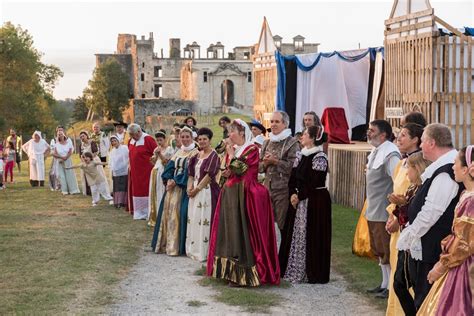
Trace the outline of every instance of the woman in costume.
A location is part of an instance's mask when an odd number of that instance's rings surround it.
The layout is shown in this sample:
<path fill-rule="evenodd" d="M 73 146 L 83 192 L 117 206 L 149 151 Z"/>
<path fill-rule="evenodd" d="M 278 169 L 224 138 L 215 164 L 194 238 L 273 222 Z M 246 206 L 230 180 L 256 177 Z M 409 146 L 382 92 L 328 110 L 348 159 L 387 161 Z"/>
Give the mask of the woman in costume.
<path fill-rule="evenodd" d="M 52 150 L 54 150 L 52 154 L 57 164 L 56 169 L 60 184 L 60 188 L 63 195 L 72 194 L 76 194 L 80 193 L 78 186 L 76 175 L 74 170 L 66 169 L 73 165 L 71 157 L 74 150 L 72 143 L 69 138 L 66 137 L 63 131 L 59 131 L 57 135 L 58 135 Z"/>
<path fill-rule="evenodd" d="M 188 127 L 183 127 L 180 132 L 179 136 L 181 143 L 181 147 L 166 165 L 161 179 L 166 182 L 166 192 L 162 199 L 158 213 L 152 241 L 152 249 L 157 253 L 165 253 L 171 256 L 185 255 L 185 244 L 188 213 L 188 205 L 189 199 L 186 192 L 188 177 L 188 164 L 191 157 L 197 154 L 198 150 L 192 138 L 192 130 Z"/>
<path fill-rule="evenodd" d="M 249 126 L 242 120 L 236 118 L 231 125 L 226 149 L 227 153 L 225 158 L 226 168 L 223 174 L 227 179 L 221 190 L 213 219 L 207 264 L 207 274 L 218 279 L 224 279 L 235 285 L 244 286 L 258 286 L 262 284 L 280 284 L 280 269 L 278 259 L 274 221 L 274 217 L 269 193 L 266 188 L 257 181 L 259 154 L 258 147 L 251 143 L 252 136 Z"/>
<path fill-rule="evenodd" d="M 464 316 L 473 315 L 473 304 L 472 300 L 474 280 L 473 281 L 474 230 L 474 146 L 470 145 L 464 148 L 458 153 L 453 168 L 456 181 L 464 184 L 465 188 L 455 209 L 455 215 L 452 227 L 452 234 L 448 235 L 441 243 L 442 247 L 442 253 L 439 260 L 428 274 L 429 283 L 435 282 L 417 314 L 422 315 L 455 315 Z"/>
<path fill-rule="evenodd" d="M 128 187 L 128 180 L 129 158 L 129 153 L 127 145 L 121 144 L 119 137 L 115 135 L 110 137 L 111 148 L 112 148 L 109 154 L 109 167 L 112 174 L 113 188 L 113 199 L 115 208 L 125 207 L 127 206 L 128 196 L 127 197 Z"/>
<path fill-rule="evenodd" d="M 151 175 L 150 180 L 149 203 L 148 226 L 154 227 L 156 222 L 156 218 L 161 200 L 164 194 L 165 190 L 165 185 L 162 179 L 162 176 L 165 166 L 172 156 L 173 156 L 174 152 L 171 146 L 166 146 L 166 135 L 165 130 L 161 130 L 155 133 L 155 138 L 158 146 L 155 148 L 154 153 L 151 159 L 154 164 Z"/>
<path fill-rule="evenodd" d="M 403 314 L 403 310 L 393 289 L 393 285 L 394 275 L 397 267 L 398 253 L 396 246 L 400 233 L 398 220 L 393 213 L 397 205 L 401 205 L 404 201 L 405 194 L 410 184 L 407 174 L 408 167 L 407 164 L 407 158 L 412 154 L 420 151 L 421 137 L 423 133 L 423 126 L 413 123 L 407 123 L 401 130 L 397 138 L 397 146 L 405 158 L 399 161 L 394 171 L 393 178 L 393 192 L 389 197 L 390 205 L 386 208 L 389 214 L 389 218 L 386 225 L 386 230 L 391 234 L 390 243 L 390 272 L 388 298 L 386 316 Z M 375 297 L 386 298 L 386 293 L 379 293 Z"/>
<path fill-rule="evenodd" d="M 31 186 L 44 186 L 45 176 L 45 158 L 50 152 L 50 148 L 48 144 L 41 136 L 41 131 L 35 131 L 32 136 L 32 139 L 30 140 L 22 146 L 22 150 L 27 154 L 29 159 L 30 181 Z"/>
<path fill-rule="evenodd" d="M 220 159 L 215 151 L 211 148 L 211 141 L 214 133 L 208 128 L 199 128 L 197 133 L 200 152 L 196 155 L 190 158 L 188 170 L 189 175 L 187 193 L 189 197 L 188 220 L 186 242 L 186 254 L 193 259 L 199 261 L 204 261 L 207 259 L 211 221 L 216 205 L 219 192 L 219 186 L 215 179 L 220 167 Z"/>
<path fill-rule="evenodd" d="M 323 130 L 321 126 L 315 125 L 306 128 L 303 133 L 301 143 L 303 147 L 297 155 L 289 182 L 291 204 L 288 211 L 279 252 L 280 267 L 285 279 L 295 283 L 329 283 L 331 248 L 331 201 L 329 193 L 325 186 L 328 169 L 328 156 L 323 152 L 322 141 Z"/>

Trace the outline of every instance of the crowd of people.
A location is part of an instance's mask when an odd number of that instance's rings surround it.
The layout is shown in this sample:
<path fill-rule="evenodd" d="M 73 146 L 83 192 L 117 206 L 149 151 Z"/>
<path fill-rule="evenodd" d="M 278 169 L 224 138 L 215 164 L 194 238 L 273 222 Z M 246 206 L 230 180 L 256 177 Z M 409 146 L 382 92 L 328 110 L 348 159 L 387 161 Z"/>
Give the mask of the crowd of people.
<path fill-rule="evenodd" d="M 279 284 L 281 278 L 297 283 L 327 283 L 330 279 L 331 240 L 332 232 L 331 200 L 326 184 L 329 170 L 327 136 L 319 118 L 314 112 L 306 112 L 303 118 L 304 129 L 298 137 L 293 137 L 287 112 L 277 111 L 272 114 L 268 131 L 259 121 L 248 122 L 223 116 L 219 121 L 223 131 L 222 139 L 215 149 L 210 145 L 216 135 L 207 127 L 198 128 L 196 119 L 190 116 L 181 123 L 176 123 L 170 131 L 162 130 L 150 136 L 137 124 L 115 123 L 115 133 L 108 137 L 97 122 L 90 131 L 80 131 L 80 164 L 73 165 L 71 157 L 76 149 L 62 127 L 58 127 L 54 138 L 48 145 L 38 130 L 24 146 L 13 130 L 4 145 L 1 160 L 4 183 L 9 173 L 13 182 L 12 170 L 22 151 L 28 155 L 31 186 L 45 186 L 45 157 L 53 156 L 49 177 L 50 188 L 66 194 L 82 193 L 92 196 L 92 205 L 97 205 L 101 197 L 116 207 L 124 209 L 153 228 L 151 251 L 172 256 L 185 255 L 200 262 L 207 262 L 207 275 L 228 281 L 230 286 L 258 286 L 264 284 Z M 365 213 L 372 251 L 378 259 L 382 277 L 381 285 L 367 291 L 381 298 L 388 298 L 387 315 L 424 313 L 440 315 L 472 315 L 472 299 L 474 239 L 472 233 L 474 202 L 474 183 L 473 146 L 468 146 L 458 151 L 453 148 L 451 130 L 443 124 L 428 124 L 421 113 L 413 112 L 403 117 L 399 133 L 395 136 L 389 121 L 377 120 L 370 122 L 367 134 L 368 143 L 373 146 L 366 168 L 367 206 Z M 82 189 L 78 185 L 74 168 L 80 168 Z"/>

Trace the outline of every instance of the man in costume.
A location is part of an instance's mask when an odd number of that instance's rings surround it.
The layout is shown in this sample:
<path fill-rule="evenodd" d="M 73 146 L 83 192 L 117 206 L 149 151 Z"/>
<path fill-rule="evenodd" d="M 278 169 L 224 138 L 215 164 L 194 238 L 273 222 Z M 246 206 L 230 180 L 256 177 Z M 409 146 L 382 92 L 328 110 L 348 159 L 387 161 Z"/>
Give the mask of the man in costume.
<path fill-rule="evenodd" d="M 386 209 L 389 204 L 387 197 L 393 190 L 393 181 L 392 176 L 401 156 L 397 146 L 390 141 L 393 134 L 391 125 L 386 120 L 375 120 L 370 122 L 367 134 L 369 144 L 374 147 L 368 157 L 366 176 L 367 207 L 365 215 L 368 224 L 371 248 L 378 259 L 382 272 L 382 284 L 372 289 L 366 291 L 370 293 L 374 293 L 380 298 L 388 298 L 388 290 L 390 275 L 390 236 L 385 228 L 388 217 Z"/>
<path fill-rule="evenodd" d="M 410 255 L 405 271 L 407 282 L 394 282 L 394 289 L 406 315 L 415 315 L 416 311 L 420 308 L 432 285 L 428 281 L 428 274 L 440 257 L 441 251 L 441 241 L 450 234 L 454 216 L 454 209 L 459 200 L 459 196 L 464 187 L 459 185 L 454 179 L 453 164 L 458 152 L 453 148 L 450 127 L 438 123 L 428 125 L 423 132 L 421 146 L 424 158 L 433 162 L 425 170 L 421 176 L 422 180 L 422 185 L 413 199 L 408 209 L 408 216 L 409 224 L 401 233 L 397 245 L 398 250 L 410 251 Z M 415 293 L 414 299 L 404 291 L 412 286 Z"/>
<path fill-rule="evenodd" d="M 271 125 L 271 132 L 268 139 L 264 142 L 260 156 L 259 172 L 265 173 L 265 179 L 264 184 L 270 192 L 276 222 L 281 232 L 285 223 L 287 210 L 289 205 L 289 192 L 288 183 L 296 156 L 296 154 L 300 149 L 299 143 L 292 136 L 291 130 L 288 128 L 289 124 L 289 117 L 287 113 L 282 111 L 277 111 L 273 113 L 270 121 Z"/>
<path fill-rule="evenodd" d="M 149 203 L 149 187 L 150 175 L 153 168 L 153 165 L 150 159 L 153 155 L 157 144 L 153 137 L 143 132 L 138 124 L 130 124 L 128 127 L 128 132 L 131 138 L 128 144 L 129 154 L 129 161 L 130 165 L 129 170 L 129 186 L 128 184 L 129 192 L 129 212 L 133 215 L 134 219 L 146 219 L 148 215 Z"/>

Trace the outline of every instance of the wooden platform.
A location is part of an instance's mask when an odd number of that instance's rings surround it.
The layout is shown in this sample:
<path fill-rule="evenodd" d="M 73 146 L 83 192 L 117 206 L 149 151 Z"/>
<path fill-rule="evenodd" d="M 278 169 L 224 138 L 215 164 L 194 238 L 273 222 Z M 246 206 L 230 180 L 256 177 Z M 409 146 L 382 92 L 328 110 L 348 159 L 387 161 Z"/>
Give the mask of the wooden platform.
<path fill-rule="evenodd" d="M 361 210 L 363 206 L 366 194 L 365 191 L 366 182 L 365 177 L 365 170 L 367 162 L 367 157 L 373 147 L 365 142 L 355 142 L 352 144 L 329 144 L 329 191 L 331 195 L 332 201 L 334 203 Z"/>

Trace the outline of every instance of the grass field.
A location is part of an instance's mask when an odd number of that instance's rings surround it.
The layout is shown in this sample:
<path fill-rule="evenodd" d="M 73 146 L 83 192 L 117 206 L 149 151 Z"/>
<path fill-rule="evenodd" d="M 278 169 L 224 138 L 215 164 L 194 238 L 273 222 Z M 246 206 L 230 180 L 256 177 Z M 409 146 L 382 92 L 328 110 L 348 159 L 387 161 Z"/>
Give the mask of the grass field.
<path fill-rule="evenodd" d="M 91 208 L 91 198 L 82 195 L 64 196 L 58 192 L 52 192 L 47 188 L 31 188 L 28 183 L 27 166 L 24 161 L 22 175 L 14 177 L 17 182 L 0 192 L 0 294 L 0 314 L 16 313 L 27 314 L 46 313 L 50 314 L 65 313 L 100 313 L 107 304 L 112 302 L 114 289 L 118 281 L 124 277 L 131 266 L 137 261 L 146 238 L 143 221 L 133 221 L 128 213 L 122 210 L 118 210 L 103 201 L 95 208 Z"/>

